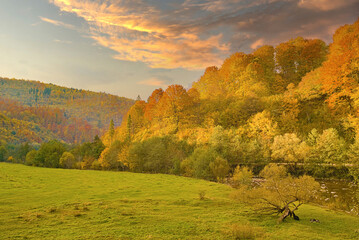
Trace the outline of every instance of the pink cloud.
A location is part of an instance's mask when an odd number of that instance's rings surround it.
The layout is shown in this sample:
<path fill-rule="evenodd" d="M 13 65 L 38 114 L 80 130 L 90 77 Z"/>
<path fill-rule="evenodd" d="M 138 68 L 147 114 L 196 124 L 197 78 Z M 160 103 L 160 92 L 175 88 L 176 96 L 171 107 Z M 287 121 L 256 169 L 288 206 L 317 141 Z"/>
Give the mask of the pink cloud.
<path fill-rule="evenodd" d="M 40 16 L 40 19 L 44 22 L 46 22 L 52 24 L 56 26 L 59 26 L 64 27 L 70 29 L 75 29 L 75 27 L 74 26 L 70 24 L 64 23 L 60 21 L 55 20 L 43 17 Z"/>
<path fill-rule="evenodd" d="M 142 85 L 152 86 L 157 87 L 161 87 L 166 88 L 168 85 L 163 81 L 159 79 L 155 78 L 151 78 L 146 80 L 138 82 L 137 83 L 137 84 Z"/>

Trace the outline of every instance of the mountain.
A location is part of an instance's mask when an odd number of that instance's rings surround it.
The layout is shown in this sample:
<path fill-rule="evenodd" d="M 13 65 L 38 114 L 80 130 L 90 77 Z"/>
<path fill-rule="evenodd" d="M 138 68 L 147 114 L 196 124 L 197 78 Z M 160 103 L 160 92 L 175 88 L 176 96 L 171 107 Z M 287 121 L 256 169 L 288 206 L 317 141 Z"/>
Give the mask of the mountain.
<path fill-rule="evenodd" d="M 2 140 L 18 143 L 27 141 L 40 143 L 53 138 L 70 143 L 77 143 L 92 140 L 95 135 L 101 134 L 108 129 L 111 119 L 114 121 L 115 126 L 120 125 L 125 114 L 134 103 L 134 100 L 105 93 L 100 93 L 78 89 L 61 87 L 53 84 L 47 84 L 36 81 L 30 81 L 4 78 L 0 78 L 0 111 L 1 115 L 0 130 L 3 134 L 0 138 Z"/>

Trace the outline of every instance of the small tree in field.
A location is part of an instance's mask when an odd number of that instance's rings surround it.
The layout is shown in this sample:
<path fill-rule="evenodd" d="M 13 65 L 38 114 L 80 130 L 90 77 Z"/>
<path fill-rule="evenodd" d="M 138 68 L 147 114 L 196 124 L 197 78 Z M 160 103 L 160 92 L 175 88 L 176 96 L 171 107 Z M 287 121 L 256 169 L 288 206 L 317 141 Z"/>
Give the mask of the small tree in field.
<path fill-rule="evenodd" d="M 260 212 L 265 213 L 274 214 L 272 213 L 280 214 L 278 221 L 282 221 L 289 216 L 294 218 L 295 220 L 299 220 L 299 217 L 295 215 L 295 211 L 303 204 L 312 201 L 315 197 L 320 188 L 319 183 L 309 176 L 303 176 L 296 178 L 288 175 L 284 167 L 271 164 L 266 166 L 260 174 L 265 180 L 259 187 L 251 189 L 247 188 L 241 188 L 235 195 L 235 197 L 250 204 Z"/>

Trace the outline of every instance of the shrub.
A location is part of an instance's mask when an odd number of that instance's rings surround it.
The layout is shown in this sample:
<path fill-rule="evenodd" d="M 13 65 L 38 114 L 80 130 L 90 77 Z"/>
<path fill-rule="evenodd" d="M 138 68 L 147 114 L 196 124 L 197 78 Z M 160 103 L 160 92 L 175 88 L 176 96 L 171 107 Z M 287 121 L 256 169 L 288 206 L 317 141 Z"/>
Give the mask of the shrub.
<path fill-rule="evenodd" d="M 237 166 L 235 170 L 232 178 L 233 184 L 234 187 L 238 187 L 242 185 L 250 185 L 252 182 L 253 174 L 251 170 L 247 167 L 243 167 Z"/>
<path fill-rule="evenodd" d="M 252 226 L 249 224 L 232 224 L 226 232 L 228 233 L 226 234 L 231 236 L 230 237 L 237 240 L 248 239 L 255 239 L 263 235 L 263 231 L 260 228 Z"/>

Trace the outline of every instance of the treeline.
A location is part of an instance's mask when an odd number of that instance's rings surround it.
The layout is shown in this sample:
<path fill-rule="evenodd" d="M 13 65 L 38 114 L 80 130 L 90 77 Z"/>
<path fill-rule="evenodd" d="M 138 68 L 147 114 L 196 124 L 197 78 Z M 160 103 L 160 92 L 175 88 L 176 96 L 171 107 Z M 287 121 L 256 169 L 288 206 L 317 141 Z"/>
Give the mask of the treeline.
<path fill-rule="evenodd" d="M 103 138 L 107 147 L 101 155 L 99 161 L 102 167 L 108 169 L 123 169 L 134 171 L 180 173 L 185 175 L 209 179 L 215 179 L 224 172 L 232 172 L 236 165 L 247 165 L 257 172 L 266 164 L 273 162 L 284 164 L 295 173 L 305 172 L 318 177 L 347 177 L 358 178 L 359 154 L 358 150 L 359 126 L 359 44 L 359 21 L 351 25 L 346 25 L 338 29 L 333 37 L 333 43 L 329 46 L 319 39 L 310 40 L 299 37 L 275 46 L 263 46 L 250 54 L 236 53 L 226 59 L 220 68 L 212 67 L 208 68 L 200 79 L 188 90 L 179 85 L 169 86 L 166 90 L 156 89 L 146 101 L 137 101 L 131 108 L 121 126 L 114 131 L 109 131 Z M 190 145 L 187 151 L 180 150 L 182 156 L 164 160 L 170 151 L 175 157 L 179 150 L 178 143 Z M 169 146 L 163 145 L 161 141 L 168 142 Z M 159 140 L 166 137 L 172 140 Z"/>
<path fill-rule="evenodd" d="M 0 162 L 2 161 L 16 163 L 20 163 L 32 166 L 55 168 L 59 168 L 94 169 L 101 169 L 98 159 L 101 153 L 106 148 L 98 136 L 95 136 L 92 142 L 83 143 L 83 144 L 70 145 L 56 140 L 52 140 L 44 143 L 37 147 L 27 143 L 19 145 L 10 145 L 0 141 Z"/>

